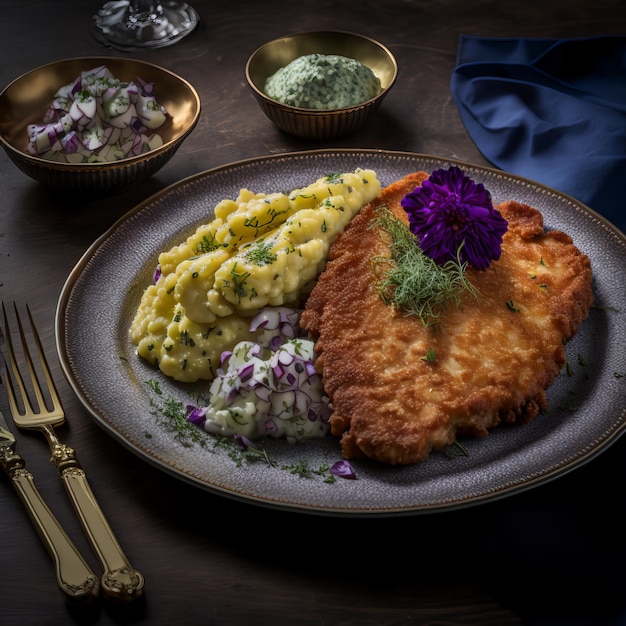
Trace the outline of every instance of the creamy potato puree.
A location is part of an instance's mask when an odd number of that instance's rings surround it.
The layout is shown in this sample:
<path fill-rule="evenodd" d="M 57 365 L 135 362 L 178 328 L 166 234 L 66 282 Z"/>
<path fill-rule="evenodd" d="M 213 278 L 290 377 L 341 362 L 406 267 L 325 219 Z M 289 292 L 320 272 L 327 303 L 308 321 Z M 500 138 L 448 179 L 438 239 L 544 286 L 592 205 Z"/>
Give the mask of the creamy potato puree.
<path fill-rule="evenodd" d="M 287 194 L 278 193 L 264 194 L 242 189 L 236 200 L 224 199 L 215 208 L 215 218 L 210 223 L 201 225 L 187 240 L 160 254 L 158 261 L 160 273 L 156 282 L 145 290 L 130 329 L 130 335 L 138 354 L 173 379 L 184 382 L 213 379 L 219 366 L 221 354 L 241 341 L 254 341 L 257 335 L 249 329 L 251 318 L 266 306 L 298 306 L 307 289 L 324 268 L 330 244 L 362 207 L 380 195 L 381 185 L 374 171 L 358 168 L 353 172 L 325 176 L 310 185 Z"/>

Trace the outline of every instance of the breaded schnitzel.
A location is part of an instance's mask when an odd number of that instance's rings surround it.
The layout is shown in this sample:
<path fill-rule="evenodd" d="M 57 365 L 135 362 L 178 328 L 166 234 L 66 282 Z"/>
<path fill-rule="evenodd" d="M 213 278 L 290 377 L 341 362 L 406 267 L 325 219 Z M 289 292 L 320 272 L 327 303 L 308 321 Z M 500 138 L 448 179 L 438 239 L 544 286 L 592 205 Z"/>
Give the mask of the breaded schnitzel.
<path fill-rule="evenodd" d="M 389 464 L 411 464 L 424 461 L 431 452 L 452 444 L 458 435 L 482 436 L 502 422 L 529 422 L 547 407 L 546 391 L 566 363 L 565 343 L 577 332 L 593 301 L 590 260 L 575 247 L 569 235 L 559 231 L 544 232 L 543 217 L 537 209 L 510 200 L 496 207 L 508 222 L 508 232 L 503 236 L 501 257 L 482 272 L 468 267 L 467 276 L 479 294 L 462 293 L 460 305 L 447 306 L 438 325 L 425 327 L 418 318 L 382 302 L 372 264 L 374 255 L 389 255 L 389 245 L 377 227 L 371 227 L 381 204 L 408 223 L 401 199 L 429 176 L 418 171 L 384 189 L 381 197 L 364 207 L 332 245 L 327 265 L 308 299 L 300 323 L 315 340 L 325 390 L 334 405 L 330 431 L 341 439 L 342 453 L 347 459 L 365 457 Z"/>

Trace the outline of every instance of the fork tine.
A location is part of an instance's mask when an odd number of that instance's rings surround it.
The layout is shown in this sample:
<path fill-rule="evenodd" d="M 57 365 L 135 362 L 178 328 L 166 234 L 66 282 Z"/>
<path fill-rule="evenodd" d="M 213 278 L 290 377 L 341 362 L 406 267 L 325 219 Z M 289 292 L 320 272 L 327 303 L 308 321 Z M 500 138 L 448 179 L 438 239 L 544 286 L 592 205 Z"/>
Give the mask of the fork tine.
<path fill-rule="evenodd" d="M 8 359 L 13 375 L 13 379 L 19 390 L 26 411 L 30 410 L 32 413 L 32 408 L 26 391 L 24 382 L 16 361 L 11 334 L 8 323 L 7 311 L 4 302 L 2 302 L 3 317 L 4 325 L 4 337 L 6 344 Z M 13 382 L 7 372 L 6 377 L 8 398 L 11 412 L 14 414 L 18 414 L 22 413 L 18 406 L 17 399 Z"/>
<path fill-rule="evenodd" d="M 50 371 L 49 367 L 33 317 L 28 304 L 25 306 L 29 320 L 31 332 L 37 351 L 38 356 L 49 394 L 53 410 L 49 411 L 47 406 L 28 343 L 24 327 L 17 305 L 13 302 L 14 312 L 25 359 L 30 377 L 32 388 L 38 404 L 37 410 L 33 408 L 28 395 L 23 377 L 18 366 L 8 321 L 8 317 L 4 301 L 2 304 L 7 348 L 9 360 L 16 384 L 19 390 L 26 413 L 40 413 L 44 412 L 51 413 L 51 417 L 58 418 L 55 423 L 60 424 L 64 418 L 62 408 L 56 387 Z M 14 388 L 11 384 L 9 391 L 9 401 L 12 409 L 18 410 L 18 406 Z"/>
<path fill-rule="evenodd" d="M 142 596 L 144 584 L 143 575 L 132 567 L 120 546 L 89 485 L 87 477 L 71 447 L 62 443 L 57 436 L 54 427 L 63 423 L 65 419 L 61 403 L 48 366 L 39 335 L 29 308 L 26 303 L 31 330 L 41 363 L 41 368 L 47 381 L 54 406 L 54 410 L 48 410 L 43 398 L 17 306 L 13 303 L 21 340 L 24 348 L 24 354 L 40 406 L 40 413 L 34 413 L 29 407 L 25 388 L 16 362 L 7 319 L 6 309 L 3 302 L 4 321 L 10 363 L 25 401 L 25 414 L 19 414 L 17 407 L 11 404 L 14 421 L 18 427 L 37 429 L 43 433 L 52 452 L 52 458 L 63 481 L 72 503 L 87 534 L 105 570 L 100 581 L 104 595 L 116 601 L 128 602 Z"/>
<path fill-rule="evenodd" d="M 52 377 L 39 334 L 29 307 L 27 303 L 25 306 L 28 316 L 33 338 L 37 349 L 39 359 L 50 396 L 54 411 L 62 413 L 62 408 L 56 386 Z M 31 376 L 36 380 L 35 372 L 32 359 L 26 345 L 26 340 L 20 318 L 18 317 L 18 322 L 20 329 L 20 335 L 26 351 L 29 364 L 29 369 Z M 36 385 L 39 392 L 37 396 L 40 402 L 43 400 L 39 384 Z"/>

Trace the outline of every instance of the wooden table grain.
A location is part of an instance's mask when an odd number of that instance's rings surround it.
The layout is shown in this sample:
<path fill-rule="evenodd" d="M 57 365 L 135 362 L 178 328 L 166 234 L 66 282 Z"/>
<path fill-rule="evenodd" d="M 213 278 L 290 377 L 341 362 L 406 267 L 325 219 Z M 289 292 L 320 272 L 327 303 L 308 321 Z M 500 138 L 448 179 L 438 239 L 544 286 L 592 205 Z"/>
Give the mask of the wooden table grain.
<path fill-rule="evenodd" d="M 2 3 L 0 14 L 0 85 L 4 85 L 30 69 L 56 59 L 103 54 L 148 60 L 181 74 L 199 90 L 203 111 L 198 126 L 169 164 L 134 191 L 111 197 L 92 198 L 52 193 L 20 173 L 4 153 L 0 154 L 0 300 L 31 304 L 69 419 L 62 436 L 75 450 L 126 554 L 146 579 L 145 597 L 134 605 L 115 607 L 103 601 L 82 609 L 66 605 L 55 584 L 52 564 L 5 476 L 0 482 L 0 625 L 13 626 L 82 624 L 343 626 L 416 625 L 608 625 L 626 623 L 626 603 L 623 595 L 626 441 L 620 440 L 588 464 L 550 483 L 498 501 L 450 512 L 392 518 L 346 519 L 272 510 L 220 497 L 186 484 L 138 458 L 92 421 L 63 378 L 56 354 L 53 324 L 57 301 L 67 276 L 90 244 L 136 204 L 183 178 L 220 165 L 264 155 L 329 147 L 370 148 L 410 151 L 488 165 L 464 130 L 449 89 L 459 35 L 564 37 L 626 33 L 626 4 L 616 0 L 581 1 L 413 0 L 228 1 L 192 0 L 201 20 L 196 32 L 172 47 L 128 53 L 105 49 L 92 35 L 92 16 L 102 4 L 97 0 L 24 0 Z M 263 42 L 288 33 L 318 29 L 350 30 L 379 39 L 393 51 L 400 67 L 397 84 L 367 129 L 332 142 L 307 142 L 282 134 L 263 116 L 245 82 L 244 67 L 248 55 Z M 40 436 L 18 433 L 18 446 L 44 496 L 96 573 L 99 565 L 75 516 Z M 9 413 L 4 392 L 0 393 L 0 410 Z"/>

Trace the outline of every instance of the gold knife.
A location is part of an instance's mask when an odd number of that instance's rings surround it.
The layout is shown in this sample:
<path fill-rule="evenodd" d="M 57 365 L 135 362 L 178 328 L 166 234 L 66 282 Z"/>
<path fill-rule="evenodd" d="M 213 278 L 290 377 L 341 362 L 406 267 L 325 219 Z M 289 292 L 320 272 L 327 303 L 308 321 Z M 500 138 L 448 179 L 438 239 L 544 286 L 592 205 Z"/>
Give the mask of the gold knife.
<path fill-rule="evenodd" d="M 36 486 L 32 474 L 26 469 L 24 460 L 15 450 L 16 440 L 11 432 L 3 415 L 0 410 L 0 464 L 10 479 L 25 506 L 34 525 L 41 539 L 51 556 L 55 564 L 57 582 L 61 590 L 72 603 L 89 603 L 97 598 L 99 591 L 99 581 L 81 555 L 43 499 Z M 0 370 L 3 364 L 3 358 L 0 354 Z"/>

